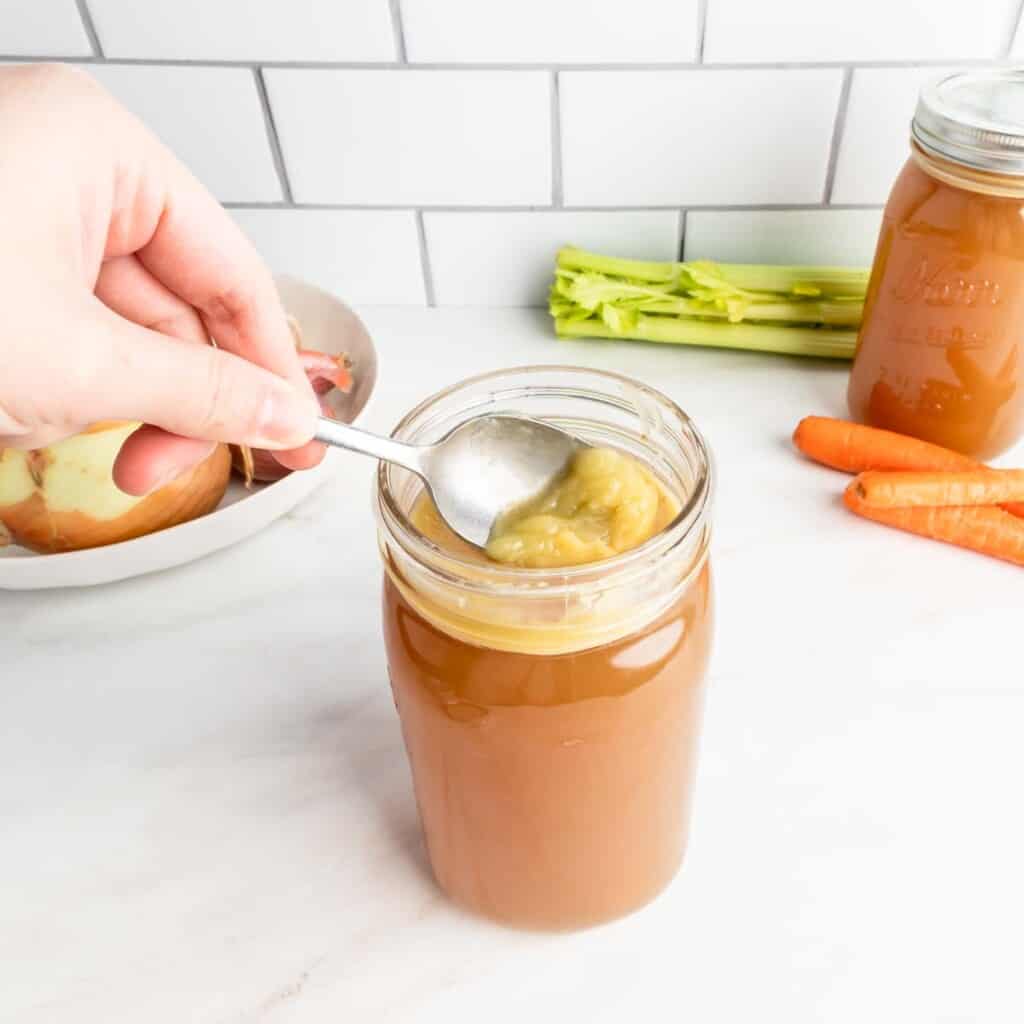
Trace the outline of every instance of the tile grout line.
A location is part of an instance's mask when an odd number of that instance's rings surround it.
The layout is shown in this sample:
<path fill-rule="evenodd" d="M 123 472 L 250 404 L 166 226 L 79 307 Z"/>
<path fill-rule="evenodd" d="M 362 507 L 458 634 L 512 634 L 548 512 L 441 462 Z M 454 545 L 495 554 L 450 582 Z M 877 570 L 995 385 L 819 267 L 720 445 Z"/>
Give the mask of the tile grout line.
<path fill-rule="evenodd" d="M 853 69 L 848 67 L 844 72 L 836 113 L 831 140 L 823 193 L 823 201 L 827 206 L 831 201 L 838 162 L 839 154 L 847 116 L 853 75 Z"/>
<path fill-rule="evenodd" d="M 407 61 L 407 52 L 401 4 L 401 0 L 389 0 L 389 5 L 396 55 L 399 65 L 405 65 Z"/>
<path fill-rule="evenodd" d="M 559 72 L 553 71 L 550 79 L 551 157 L 551 171 L 552 205 L 556 208 L 562 208 L 564 204 L 564 195 L 561 126 L 561 102 Z"/>
<path fill-rule="evenodd" d="M 844 70 L 850 67 L 875 69 L 940 68 L 959 65 L 982 68 L 1004 67 L 1012 63 L 1003 57 L 980 59 L 969 57 L 951 57 L 946 59 L 779 62 L 720 62 L 698 64 L 693 61 L 617 63 L 512 63 L 385 61 L 261 61 L 247 60 L 148 58 L 106 58 L 101 56 L 69 58 L 65 55 L 41 54 L 0 54 L 0 61 L 27 63 L 44 62 L 106 63 L 136 66 L 255 68 L 302 70 L 352 70 L 375 71 L 400 70 L 485 72 L 489 71 L 550 72 L 594 71 L 626 74 L 637 71 L 698 72 L 786 70 Z"/>
<path fill-rule="evenodd" d="M 294 204 L 294 199 L 279 137 L 265 82 L 262 68 L 258 67 L 254 71 L 254 78 L 263 115 L 266 133 L 276 173 L 278 177 L 285 203 L 291 208 Z"/>
<path fill-rule="evenodd" d="M 437 306 L 433 277 L 425 228 L 424 213 L 423 209 L 416 209 L 415 215 L 426 305 L 432 308 Z"/>
<path fill-rule="evenodd" d="M 75 0 L 82 24 L 92 49 L 94 58 L 104 59 L 104 52 L 89 8 L 86 0 Z"/>
<path fill-rule="evenodd" d="M 705 49 L 709 0 L 698 0 L 697 19 L 697 49 L 696 60 L 699 65 L 703 65 Z"/>
<path fill-rule="evenodd" d="M 1007 42 L 1002 55 L 1006 60 L 1010 58 L 1014 43 L 1017 33 L 1020 28 L 1021 21 L 1024 16 L 1024 0 L 1019 0 L 1017 7 L 1016 13 L 1011 22 L 1010 30 Z"/>
<path fill-rule="evenodd" d="M 432 204 L 415 207 L 409 204 L 303 202 L 285 201 L 260 202 L 241 201 L 225 201 L 220 204 L 227 209 L 285 209 L 356 212 L 388 212 L 418 210 L 431 213 L 536 213 L 540 214 L 570 212 L 615 214 L 625 212 L 680 212 L 680 205 L 655 204 L 646 206 L 630 204 L 600 206 L 584 205 L 566 205 L 562 207 L 510 204 L 482 205 Z M 691 212 L 795 212 L 818 211 L 881 211 L 885 203 L 848 203 L 830 204 L 822 201 L 817 203 L 686 204 L 685 209 Z"/>

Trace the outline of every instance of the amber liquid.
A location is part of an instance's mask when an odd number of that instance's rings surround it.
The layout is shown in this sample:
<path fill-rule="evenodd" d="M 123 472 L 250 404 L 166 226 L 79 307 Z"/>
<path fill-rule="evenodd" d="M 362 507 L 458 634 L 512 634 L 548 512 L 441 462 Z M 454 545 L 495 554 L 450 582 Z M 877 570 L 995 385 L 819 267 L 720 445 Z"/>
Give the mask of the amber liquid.
<path fill-rule="evenodd" d="M 621 916 L 651 900 L 675 875 L 685 851 L 704 676 L 711 641 L 711 575 L 706 565 L 672 607 L 641 631 L 599 648 L 552 656 L 505 652 L 469 645 L 438 629 L 411 607 L 389 575 L 385 577 L 383 600 L 384 633 L 393 693 L 400 718 L 431 863 L 440 886 L 459 904 L 488 917 L 519 927 L 557 930 L 587 926 Z"/>
<path fill-rule="evenodd" d="M 864 317 L 849 388 L 849 405 L 855 419 L 925 439 L 982 459 L 1010 448 L 1024 432 L 1024 200 L 982 194 L 939 181 L 910 160 L 898 178 L 886 208 L 868 292 Z"/>

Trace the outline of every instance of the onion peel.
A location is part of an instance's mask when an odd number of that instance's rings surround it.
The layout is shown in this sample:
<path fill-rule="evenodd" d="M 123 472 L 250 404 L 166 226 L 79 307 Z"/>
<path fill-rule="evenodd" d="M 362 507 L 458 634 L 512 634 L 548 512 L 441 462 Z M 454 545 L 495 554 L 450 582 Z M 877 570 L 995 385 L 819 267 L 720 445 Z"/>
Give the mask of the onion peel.
<path fill-rule="evenodd" d="M 112 477 L 113 463 L 124 440 L 139 424 L 104 424 L 101 429 L 94 428 L 42 450 L 23 452 L 12 449 L 0 450 L 0 544 L 14 542 L 39 553 L 53 553 L 102 546 L 127 540 L 189 521 L 214 510 L 223 498 L 230 475 L 230 453 L 227 445 L 219 445 L 207 459 L 153 493 L 140 497 L 125 495 L 115 487 Z"/>
<path fill-rule="evenodd" d="M 297 321 L 289 315 L 288 321 L 300 362 L 319 403 L 322 414 L 329 418 L 336 418 L 325 398 L 333 391 L 349 393 L 353 385 L 352 364 L 347 354 L 335 355 L 317 350 L 303 348 L 301 329 Z M 269 451 L 236 445 L 233 449 L 233 464 L 236 471 L 242 475 L 246 487 L 251 487 L 254 481 L 273 482 L 289 474 L 291 470 L 283 466 Z"/>

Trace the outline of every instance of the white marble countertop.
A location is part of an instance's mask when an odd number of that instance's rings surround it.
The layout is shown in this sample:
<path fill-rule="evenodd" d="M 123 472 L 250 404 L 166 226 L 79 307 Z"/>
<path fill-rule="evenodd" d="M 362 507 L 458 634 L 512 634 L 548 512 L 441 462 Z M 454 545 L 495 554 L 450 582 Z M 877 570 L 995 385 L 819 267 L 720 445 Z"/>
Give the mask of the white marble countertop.
<path fill-rule="evenodd" d="M 720 474 L 714 549 L 719 611 L 691 850 L 680 877 L 656 903 L 625 921 L 576 935 L 539 936 L 508 931 L 462 915 L 440 896 L 427 874 L 404 753 L 384 670 L 368 464 L 353 457 L 341 477 L 253 541 L 179 570 L 97 589 L 0 595 L 0 1021 L 22 1024 L 405 1022 L 690 1021 L 706 1024 L 1018 1021 L 1022 1020 L 1024 678 L 1019 657 L 1024 578 L 1019 569 L 854 520 L 837 503 L 844 478 L 798 459 L 787 436 L 806 412 L 842 414 L 846 367 L 743 354 L 628 344 L 553 342 L 540 311 L 364 310 L 383 357 L 382 392 L 367 425 L 383 429 L 424 395 L 471 372 L 528 362 L 572 362 L 626 371 L 663 389 L 695 417 L 714 445 Z"/>

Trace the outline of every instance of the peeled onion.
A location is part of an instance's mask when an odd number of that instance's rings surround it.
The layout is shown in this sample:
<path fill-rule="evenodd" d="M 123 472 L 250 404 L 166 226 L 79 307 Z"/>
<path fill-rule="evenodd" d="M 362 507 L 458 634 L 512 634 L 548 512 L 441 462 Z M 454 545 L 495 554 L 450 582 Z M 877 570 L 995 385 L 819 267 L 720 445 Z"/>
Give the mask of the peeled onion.
<path fill-rule="evenodd" d="M 44 554 L 102 546 L 144 535 L 197 518 L 215 509 L 225 494 L 232 462 L 227 445 L 219 445 L 203 463 L 153 493 L 138 498 L 118 490 L 112 479 L 113 464 L 125 439 L 139 427 L 138 423 L 104 422 L 49 447 L 29 452 L 11 449 L 0 449 L 0 522 L 15 543 Z"/>

